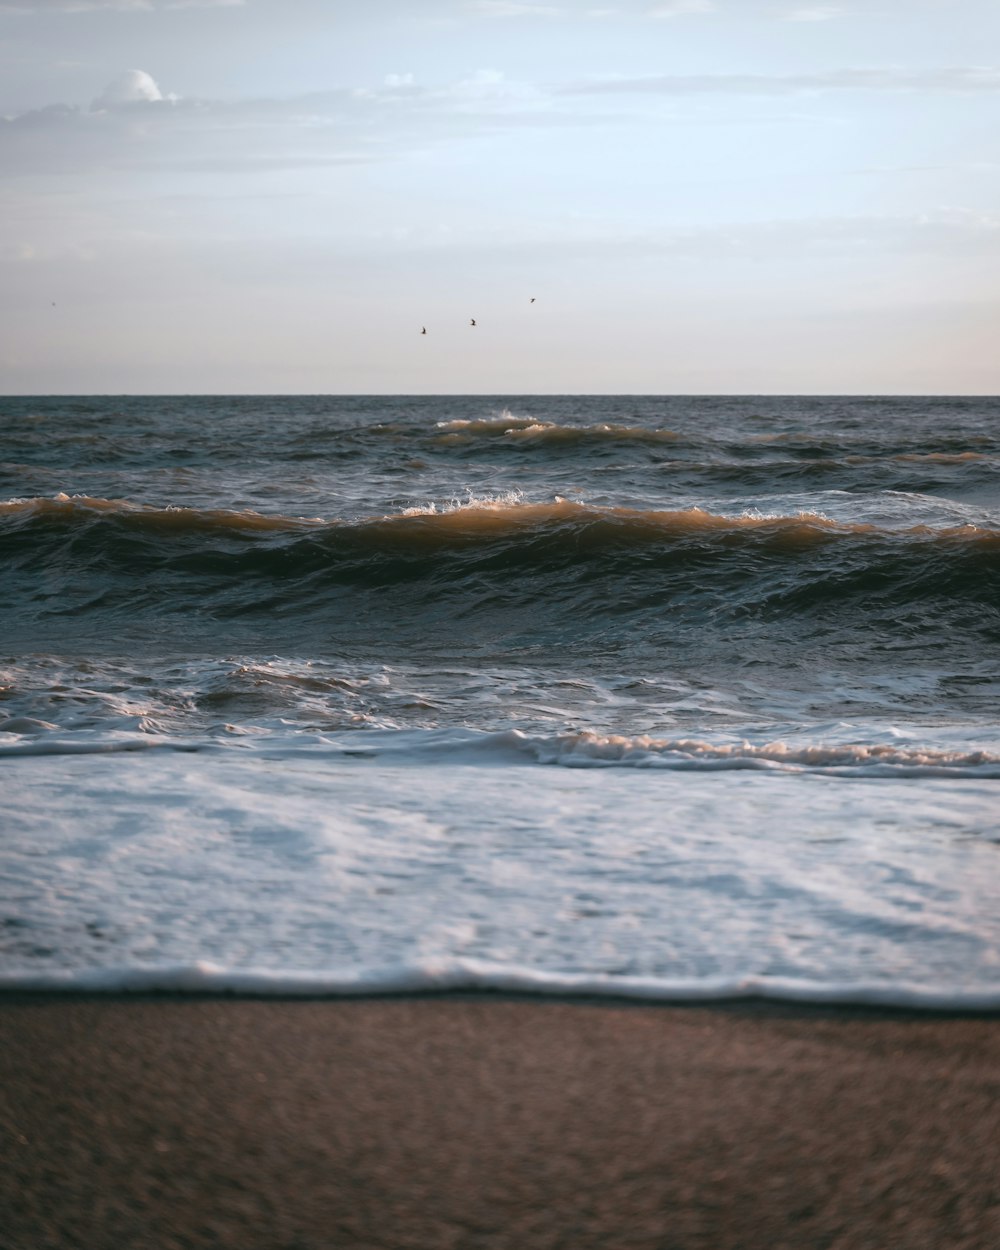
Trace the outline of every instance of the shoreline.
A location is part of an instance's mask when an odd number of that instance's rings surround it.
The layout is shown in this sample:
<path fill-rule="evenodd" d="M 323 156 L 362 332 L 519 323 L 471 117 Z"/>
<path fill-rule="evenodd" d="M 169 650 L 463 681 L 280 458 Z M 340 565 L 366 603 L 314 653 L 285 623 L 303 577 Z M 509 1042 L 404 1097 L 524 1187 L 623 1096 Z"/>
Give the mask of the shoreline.
<path fill-rule="evenodd" d="M 240 1250 L 435 1250 L 439 1247 L 533 1250 L 751 1250 L 784 1247 L 994 1250 L 1000 1236 L 1000 1016 L 749 1000 L 676 1004 L 466 992 L 327 999 L 220 995 L 0 993 L 0 1217 L 5 1250 L 167 1250 L 231 1246 Z"/>
<path fill-rule="evenodd" d="M 349 991 L 185 988 L 98 989 L 82 988 L 0 988 L 0 1014 L 8 1007 L 86 1004 L 139 1004 L 256 1003 L 293 1006 L 326 1004 L 345 1007 L 355 1004 L 376 1003 L 426 1004 L 497 1004 L 514 1003 L 544 1007 L 586 1007 L 644 1011 L 701 1011 L 739 1015 L 813 1018 L 933 1021 L 994 1021 L 1000 1026 L 1000 1006 L 978 1007 L 923 1005 L 879 1000 L 821 999 L 773 996 L 766 993 L 712 997 L 658 997 L 570 990 L 565 992 L 546 989 L 511 989 L 487 985 L 467 988 L 366 989 Z"/>

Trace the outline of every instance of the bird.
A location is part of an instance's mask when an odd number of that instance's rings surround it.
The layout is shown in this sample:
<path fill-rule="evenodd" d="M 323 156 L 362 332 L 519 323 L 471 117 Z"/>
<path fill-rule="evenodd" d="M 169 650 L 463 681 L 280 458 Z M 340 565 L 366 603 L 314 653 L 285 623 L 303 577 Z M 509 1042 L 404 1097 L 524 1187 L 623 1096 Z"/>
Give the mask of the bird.
<path fill-rule="evenodd" d="M 426 332 L 426 327 L 422 327 L 421 333 L 422 335 L 426 335 L 427 331 Z"/>
<path fill-rule="evenodd" d="M 536 300 L 535 297 L 531 297 L 529 302 L 533 304 Z"/>

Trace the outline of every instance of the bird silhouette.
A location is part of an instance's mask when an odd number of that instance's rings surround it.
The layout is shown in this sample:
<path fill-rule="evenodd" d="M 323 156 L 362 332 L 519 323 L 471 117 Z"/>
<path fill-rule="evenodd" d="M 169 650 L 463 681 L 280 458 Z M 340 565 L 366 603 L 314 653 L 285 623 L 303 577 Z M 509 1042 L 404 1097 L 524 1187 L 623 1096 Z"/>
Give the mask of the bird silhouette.
<path fill-rule="evenodd" d="M 537 301 L 536 300 L 535 297 L 532 297 L 529 302 L 532 304 Z"/>
<path fill-rule="evenodd" d="M 421 331 L 421 335 L 426 335 L 427 331 L 426 332 L 426 327 L 423 327 Z"/>
<path fill-rule="evenodd" d="M 470 320 L 470 325 L 474 327 L 478 324 L 474 318 Z"/>

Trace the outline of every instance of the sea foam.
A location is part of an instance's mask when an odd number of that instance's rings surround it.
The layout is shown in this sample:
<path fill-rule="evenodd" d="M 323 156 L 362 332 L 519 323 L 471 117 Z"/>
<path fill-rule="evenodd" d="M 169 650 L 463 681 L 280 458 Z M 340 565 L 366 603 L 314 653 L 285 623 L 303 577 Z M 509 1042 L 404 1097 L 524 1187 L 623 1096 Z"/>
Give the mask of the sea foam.
<path fill-rule="evenodd" d="M 201 961 L 188 965 L 10 974 L 0 973 L 0 992 L 135 994 L 235 995 L 259 997 L 354 998 L 366 996 L 488 993 L 636 1001 L 667 1004 L 718 1003 L 753 999 L 824 1006 L 858 1006 L 944 1012 L 1000 1012 L 1000 991 L 968 991 L 908 984 L 830 983 L 763 977 L 732 979 L 679 979 L 558 973 L 465 960 L 432 961 L 422 965 L 324 973 L 228 968 Z"/>

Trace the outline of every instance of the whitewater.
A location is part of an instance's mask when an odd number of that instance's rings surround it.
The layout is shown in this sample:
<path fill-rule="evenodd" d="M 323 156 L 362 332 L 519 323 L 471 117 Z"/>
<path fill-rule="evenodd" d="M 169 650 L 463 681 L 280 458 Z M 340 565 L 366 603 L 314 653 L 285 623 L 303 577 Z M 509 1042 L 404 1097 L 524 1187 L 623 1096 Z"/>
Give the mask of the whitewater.
<path fill-rule="evenodd" d="M 61 397 L 0 400 L 0 789 L 0 988 L 337 995 L 477 989 L 686 1000 L 750 997 L 1000 1010 L 1000 431 L 997 399 L 451 397 Z"/>

